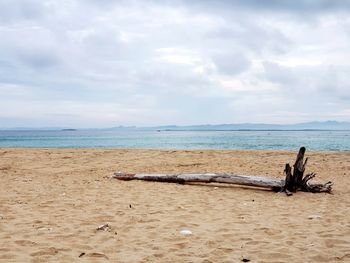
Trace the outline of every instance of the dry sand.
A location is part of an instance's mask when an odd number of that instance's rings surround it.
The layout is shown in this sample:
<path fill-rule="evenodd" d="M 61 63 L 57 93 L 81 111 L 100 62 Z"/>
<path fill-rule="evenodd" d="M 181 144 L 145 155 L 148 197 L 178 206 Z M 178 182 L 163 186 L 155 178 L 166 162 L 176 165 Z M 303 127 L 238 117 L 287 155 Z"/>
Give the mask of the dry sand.
<path fill-rule="evenodd" d="M 306 153 L 310 158 L 308 170 L 317 172 L 318 176 L 316 181 L 323 182 L 330 180 L 335 183 L 333 195 L 327 194 L 298 193 L 291 197 L 269 191 L 231 186 L 214 186 L 182 185 L 152 182 L 132 181 L 126 182 L 108 178 L 116 171 L 135 173 L 216 172 L 227 172 L 249 175 L 259 175 L 283 178 L 283 169 L 286 162 L 294 163 L 295 153 L 270 151 L 178 151 L 134 150 L 0 149 L 0 262 L 242 262 L 243 258 L 256 262 L 350 262 L 350 153 Z M 106 223 L 110 225 L 109 231 L 97 231 L 96 227 Z M 192 236 L 182 236 L 179 232 L 185 228 L 193 232 Z"/>

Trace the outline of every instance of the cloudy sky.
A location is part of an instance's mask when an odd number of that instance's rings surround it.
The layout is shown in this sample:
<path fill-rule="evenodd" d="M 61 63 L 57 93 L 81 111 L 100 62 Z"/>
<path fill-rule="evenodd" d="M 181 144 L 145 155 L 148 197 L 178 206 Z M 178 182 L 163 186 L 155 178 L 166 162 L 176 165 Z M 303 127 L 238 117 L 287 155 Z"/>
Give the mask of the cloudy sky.
<path fill-rule="evenodd" d="M 193 0 L 155 1 L 79 0 L 0 0 L 0 127 L 16 127 L 20 126 L 108 127 L 122 125 L 210 124 L 251 122 L 280 123 L 292 123 L 319 120 L 350 121 L 350 0 L 264 0 L 225 1 Z"/>

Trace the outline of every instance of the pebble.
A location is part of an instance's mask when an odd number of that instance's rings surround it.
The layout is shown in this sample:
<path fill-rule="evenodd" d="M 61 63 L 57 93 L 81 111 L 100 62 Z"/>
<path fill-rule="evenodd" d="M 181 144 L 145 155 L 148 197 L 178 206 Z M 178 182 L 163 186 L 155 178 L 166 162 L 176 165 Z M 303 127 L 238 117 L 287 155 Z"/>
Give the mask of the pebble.
<path fill-rule="evenodd" d="M 184 236 L 188 236 L 192 235 L 192 232 L 190 230 L 184 229 L 185 230 L 181 230 L 180 233 L 180 234 Z"/>
<path fill-rule="evenodd" d="M 312 220 L 310 219 L 319 219 L 322 217 L 319 215 L 309 215 L 308 218 L 308 219 Z"/>

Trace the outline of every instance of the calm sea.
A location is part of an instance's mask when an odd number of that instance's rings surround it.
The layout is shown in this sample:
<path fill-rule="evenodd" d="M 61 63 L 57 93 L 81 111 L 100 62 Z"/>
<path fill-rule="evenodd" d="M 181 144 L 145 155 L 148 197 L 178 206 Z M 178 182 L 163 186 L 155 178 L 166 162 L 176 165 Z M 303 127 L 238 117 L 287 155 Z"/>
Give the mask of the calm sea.
<path fill-rule="evenodd" d="M 301 146 L 305 146 L 308 150 L 315 151 L 350 151 L 350 131 L 163 131 L 159 132 L 155 131 L 114 131 L 78 130 L 76 131 L 0 131 L 0 147 L 56 148 L 119 148 L 174 149 L 237 149 L 260 150 L 296 150 Z"/>

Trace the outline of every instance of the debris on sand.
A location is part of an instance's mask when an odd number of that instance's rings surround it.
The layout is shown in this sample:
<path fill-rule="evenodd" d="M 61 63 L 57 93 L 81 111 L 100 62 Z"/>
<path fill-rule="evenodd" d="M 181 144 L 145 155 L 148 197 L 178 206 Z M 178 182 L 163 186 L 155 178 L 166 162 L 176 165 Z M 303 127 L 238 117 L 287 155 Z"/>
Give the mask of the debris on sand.
<path fill-rule="evenodd" d="M 111 226 L 107 223 L 108 224 L 104 224 L 97 227 L 96 230 L 101 231 L 110 231 L 111 230 Z"/>

